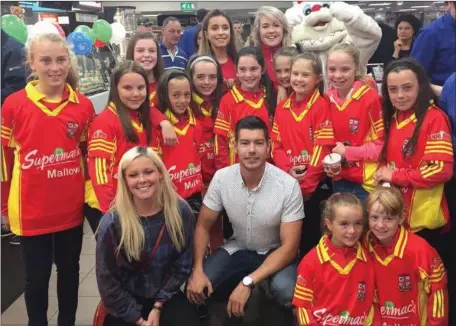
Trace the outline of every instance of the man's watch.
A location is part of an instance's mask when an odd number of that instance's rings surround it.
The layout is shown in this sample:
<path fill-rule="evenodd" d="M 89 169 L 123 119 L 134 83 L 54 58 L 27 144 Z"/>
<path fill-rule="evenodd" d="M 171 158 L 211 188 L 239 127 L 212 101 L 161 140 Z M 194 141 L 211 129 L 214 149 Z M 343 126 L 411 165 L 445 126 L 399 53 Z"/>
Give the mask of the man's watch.
<path fill-rule="evenodd" d="M 243 278 L 242 283 L 243 285 L 252 289 L 256 286 L 255 285 L 253 281 L 253 278 L 251 276 L 247 276 Z"/>

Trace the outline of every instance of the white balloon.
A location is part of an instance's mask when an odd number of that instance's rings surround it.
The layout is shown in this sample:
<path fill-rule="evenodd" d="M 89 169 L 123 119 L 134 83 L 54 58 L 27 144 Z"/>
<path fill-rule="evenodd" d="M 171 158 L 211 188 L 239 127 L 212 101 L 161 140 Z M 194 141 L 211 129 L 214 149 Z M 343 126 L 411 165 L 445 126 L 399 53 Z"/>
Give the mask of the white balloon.
<path fill-rule="evenodd" d="M 125 41 L 126 34 L 126 30 L 124 26 L 120 23 L 118 22 L 116 22 L 111 24 L 112 30 L 112 36 L 110 42 L 111 43 L 117 44 L 121 44 L 124 39 Z"/>
<path fill-rule="evenodd" d="M 40 21 L 36 23 L 35 23 L 31 29 L 31 33 L 29 33 L 30 37 L 31 38 L 35 37 L 35 36 L 48 33 L 61 35 L 60 34 L 58 30 L 51 22 L 47 21 Z"/>

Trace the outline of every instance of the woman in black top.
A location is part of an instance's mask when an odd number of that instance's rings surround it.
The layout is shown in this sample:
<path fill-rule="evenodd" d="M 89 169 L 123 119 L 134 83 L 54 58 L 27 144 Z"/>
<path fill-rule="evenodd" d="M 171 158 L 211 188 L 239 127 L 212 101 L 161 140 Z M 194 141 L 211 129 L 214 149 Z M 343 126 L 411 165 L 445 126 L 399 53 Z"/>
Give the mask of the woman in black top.
<path fill-rule="evenodd" d="M 109 314 L 103 326 L 194 326 L 199 325 L 199 316 L 196 308 L 189 303 L 180 288 L 191 272 L 193 256 L 194 215 L 186 202 L 178 197 L 166 168 L 158 156 L 151 148 L 135 147 L 124 153 L 119 165 L 118 186 L 114 207 L 102 218 L 97 235 L 96 258 L 96 275 L 101 298 Z"/>
<path fill-rule="evenodd" d="M 396 59 L 409 56 L 411 52 L 413 43 L 413 39 L 414 37 L 421 27 L 421 23 L 418 18 L 411 14 L 407 14 L 397 17 L 395 25 L 398 39 L 394 43 L 394 48 L 393 59 Z"/>

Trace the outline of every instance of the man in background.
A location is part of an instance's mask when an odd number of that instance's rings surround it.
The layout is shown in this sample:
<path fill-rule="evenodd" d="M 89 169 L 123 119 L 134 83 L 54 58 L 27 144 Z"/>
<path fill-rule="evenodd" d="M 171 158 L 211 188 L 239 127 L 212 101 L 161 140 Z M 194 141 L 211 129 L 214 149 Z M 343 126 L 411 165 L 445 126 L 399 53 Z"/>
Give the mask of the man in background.
<path fill-rule="evenodd" d="M 141 17 L 138 21 L 137 26 L 137 33 L 143 33 L 145 32 L 152 33 L 152 28 L 153 24 L 151 20 L 149 18 L 145 17 Z"/>
<path fill-rule="evenodd" d="M 195 54 L 195 43 L 196 33 L 198 29 L 198 28 L 202 23 L 204 19 L 208 12 L 207 10 L 202 8 L 197 11 L 196 16 L 198 23 L 197 25 L 189 27 L 187 27 L 184 31 L 182 35 L 181 40 L 179 45 L 182 50 L 190 57 Z"/>
<path fill-rule="evenodd" d="M 162 28 L 163 28 L 163 36 L 162 40 L 159 44 L 160 50 L 160 54 L 163 59 L 164 65 L 164 69 L 166 70 L 170 69 L 185 70 L 187 65 L 188 57 L 186 53 L 182 49 L 178 47 L 182 32 L 182 28 L 180 22 L 177 17 L 170 16 L 164 20 Z"/>

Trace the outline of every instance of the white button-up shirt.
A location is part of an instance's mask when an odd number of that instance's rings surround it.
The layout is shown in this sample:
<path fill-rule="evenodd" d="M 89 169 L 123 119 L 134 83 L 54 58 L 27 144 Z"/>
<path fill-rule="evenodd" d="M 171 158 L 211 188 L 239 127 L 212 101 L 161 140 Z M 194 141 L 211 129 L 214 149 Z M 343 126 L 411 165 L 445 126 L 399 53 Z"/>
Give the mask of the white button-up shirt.
<path fill-rule="evenodd" d="M 215 211 L 222 211 L 224 207 L 233 228 L 233 237 L 222 246 L 231 254 L 241 249 L 257 251 L 260 255 L 280 246 L 280 227 L 281 223 L 297 221 L 304 218 L 304 211 L 302 194 L 298 181 L 280 169 L 266 162 L 264 174 L 258 186 L 251 190 L 245 185 L 240 172 L 240 165 L 236 164 L 217 171 L 212 180 L 203 202 L 209 208 Z"/>

